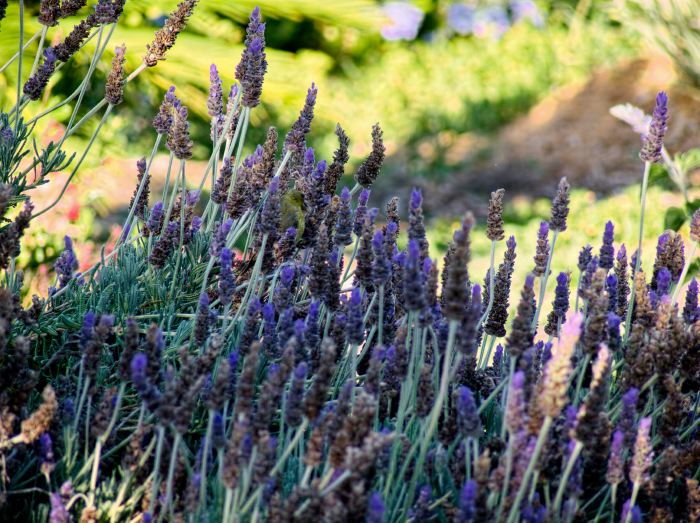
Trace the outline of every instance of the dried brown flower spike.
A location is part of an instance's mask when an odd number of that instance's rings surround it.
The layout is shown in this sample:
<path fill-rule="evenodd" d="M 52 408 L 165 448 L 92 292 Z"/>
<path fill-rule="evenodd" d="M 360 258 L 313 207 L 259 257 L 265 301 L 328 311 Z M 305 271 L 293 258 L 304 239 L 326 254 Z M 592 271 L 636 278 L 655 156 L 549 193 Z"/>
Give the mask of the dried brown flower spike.
<path fill-rule="evenodd" d="M 116 47 L 114 58 L 112 62 L 112 67 L 108 76 L 105 89 L 105 98 L 110 105 L 119 105 L 123 100 L 123 94 L 125 82 L 124 75 L 124 67 L 126 46 L 123 44 L 120 46 Z"/>
<path fill-rule="evenodd" d="M 58 407 L 55 392 L 51 386 L 47 384 L 42 393 L 43 404 L 36 410 L 25 420 L 21 424 L 21 432 L 19 436 L 22 443 L 28 444 L 37 440 L 41 434 L 45 432 L 49 427 L 53 419 Z"/>
<path fill-rule="evenodd" d="M 503 199 L 505 192 L 505 190 L 501 188 L 491 193 L 487 218 L 487 227 L 486 234 L 489 240 L 494 241 L 499 241 L 504 239 L 503 204 Z"/>
<path fill-rule="evenodd" d="M 143 59 L 146 66 L 151 67 L 155 66 L 159 60 L 165 60 L 165 53 L 174 45 L 178 35 L 185 27 L 188 19 L 197 3 L 197 0 L 184 0 L 168 18 L 163 27 L 156 32 L 153 42 L 147 46 L 147 52 Z"/>

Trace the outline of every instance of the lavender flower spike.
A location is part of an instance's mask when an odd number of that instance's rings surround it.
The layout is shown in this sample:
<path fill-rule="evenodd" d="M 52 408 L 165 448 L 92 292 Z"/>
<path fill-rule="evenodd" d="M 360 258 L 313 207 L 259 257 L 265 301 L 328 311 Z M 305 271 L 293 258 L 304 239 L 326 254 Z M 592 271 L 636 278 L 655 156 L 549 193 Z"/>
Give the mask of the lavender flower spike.
<path fill-rule="evenodd" d="M 366 523 L 384 523 L 385 519 L 385 506 L 380 493 L 374 492 L 370 497 L 367 512 Z"/>
<path fill-rule="evenodd" d="M 162 135 L 166 135 L 168 134 L 173 121 L 172 113 L 176 100 L 174 92 L 175 92 L 175 87 L 171 86 L 166 93 L 158 112 L 153 120 L 153 126 L 157 133 Z"/>
<path fill-rule="evenodd" d="M 614 236 L 614 225 L 610 220 L 605 224 L 605 229 L 599 255 L 599 259 L 598 266 L 609 271 L 614 265 L 614 250 L 613 246 Z"/>
<path fill-rule="evenodd" d="M 377 122 L 372 129 L 372 149 L 369 155 L 359 167 L 356 173 L 355 178 L 360 185 L 365 188 L 370 188 L 379 175 L 382 165 L 384 161 L 386 148 L 383 142 L 383 131 Z"/>
<path fill-rule="evenodd" d="M 173 152 L 176 158 L 180 160 L 185 160 L 192 157 L 192 151 L 193 143 L 190 138 L 188 116 L 188 112 L 186 107 L 181 105 L 174 110 L 173 123 L 169 130 L 167 142 L 168 149 Z"/>
<path fill-rule="evenodd" d="M 226 247 L 226 241 L 233 224 L 233 220 L 230 218 L 218 226 L 211 242 L 209 252 L 212 257 L 216 257 L 220 255 L 224 247 Z"/>
<path fill-rule="evenodd" d="M 662 158 L 661 151 L 663 147 L 663 141 L 667 130 L 668 112 L 668 97 L 666 93 L 662 91 L 656 96 L 656 105 L 652 114 L 652 118 L 648 133 L 643 139 L 643 144 L 640 153 L 640 158 L 645 162 L 660 162 Z"/>
<path fill-rule="evenodd" d="M 222 81 L 217 68 L 215 64 L 211 64 L 210 69 L 210 86 L 207 104 L 208 112 L 209 116 L 214 117 L 221 116 L 223 112 L 223 100 Z"/>
<path fill-rule="evenodd" d="M 220 253 L 219 260 L 219 275 L 218 288 L 219 300 L 223 306 L 230 305 L 235 289 L 235 278 L 232 269 L 232 261 L 233 257 L 230 249 L 223 247 Z"/>
<path fill-rule="evenodd" d="M 261 22 L 260 10 L 257 6 L 252 12 L 246 32 L 245 45 L 240 61 L 237 67 L 235 76 L 242 86 L 242 106 L 253 108 L 259 104 L 265 74 L 267 70 L 267 64 L 265 50 L 265 24 Z"/>
<path fill-rule="evenodd" d="M 44 52 L 44 61 L 33 76 L 28 79 L 23 88 L 23 93 L 31 100 L 38 100 L 41 96 L 51 76 L 55 70 L 57 58 L 53 48 L 47 48 Z"/>
<path fill-rule="evenodd" d="M 456 519 L 454 520 L 458 523 L 472 523 L 476 521 L 477 514 L 475 505 L 477 493 L 477 483 L 473 480 L 469 480 L 464 485 L 461 492 L 459 500 L 459 511 Z"/>
<path fill-rule="evenodd" d="M 213 142 L 218 139 L 222 135 L 225 118 L 224 115 L 224 106 L 222 85 L 222 81 L 217 68 L 215 64 L 211 64 L 210 69 L 210 85 L 207 103 L 208 114 L 211 118 L 211 138 Z"/>
<path fill-rule="evenodd" d="M 456 402 L 457 420 L 460 433 L 462 437 L 469 437 L 477 439 L 480 435 L 481 431 L 481 421 L 478 412 L 477 406 L 472 392 L 467 386 L 462 386 L 456 392 Z"/>
<path fill-rule="evenodd" d="M 700 317 L 700 310 L 698 306 L 698 282 L 694 277 L 688 286 L 683 311 L 683 317 L 687 323 L 692 324 L 696 322 Z"/>

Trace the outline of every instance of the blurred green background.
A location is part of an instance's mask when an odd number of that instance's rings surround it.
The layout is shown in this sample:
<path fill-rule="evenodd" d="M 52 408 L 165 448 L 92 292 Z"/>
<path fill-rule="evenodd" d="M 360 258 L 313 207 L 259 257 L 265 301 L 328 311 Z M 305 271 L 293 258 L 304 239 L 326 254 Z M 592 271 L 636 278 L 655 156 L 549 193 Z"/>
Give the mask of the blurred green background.
<path fill-rule="evenodd" d="M 351 138 L 351 165 L 356 165 L 369 151 L 371 124 L 382 123 L 389 158 L 372 198 L 378 207 L 395 192 L 405 200 L 412 185 L 424 186 L 436 256 L 445 247 L 458 214 L 469 208 L 482 216 L 490 189 L 506 187 L 510 232 L 517 232 L 523 258 L 531 256 L 537 224 L 548 213 L 544 198 L 552 194 L 561 175 L 567 175 L 579 189 L 574 196 L 574 208 L 581 210 L 561 243 L 573 252 L 586 242 L 598 243 L 605 220 L 619 217 L 619 239 L 635 237 L 629 222 L 637 206 L 637 189 L 625 187 L 638 179 L 641 169 L 636 158 L 640 138 L 630 128 L 608 114 L 609 105 L 631 101 L 649 111 L 657 88 L 672 88 L 672 123 L 669 135 L 672 154 L 686 152 L 696 144 L 698 67 L 700 63 L 699 9 L 697 0 L 564 0 L 551 2 L 526 0 L 425 0 L 382 2 L 378 0 L 201 0 L 188 26 L 163 63 L 142 73 L 127 89 L 126 100 L 109 121 L 65 202 L 35 225 L 27 264 L 36 266 L 55 257 L 60 244 L 50 224 L 58 215 L 81 244 L 93 246 L 113 235 L 135 181 L 134 160 L 150 151 L 154 135 L 149 124 L 166 89 L 173 84 L 191 112 L 196 161 L 208 157 L 210 142 L 206 106 L 210 64 L 215 63 L 228 86 L 232 82 L 249 12 L 258 4 L 267 24 L 268 66 L 261 106 L 253 111 L 248 147 L 262 141 L 267 125 L 276 125 L 283 134 L 297 115 L 310 82 L 318 84 L 319 95 L 310 143 L 320 157 L 330 157 L 335 146 L 334 126 L 339 121 Z M 176 4 L 175 0 L 128 0 L 112 43 L 126 43 L 128 69 L 137 67 L 153 34 Z M 667 224 L 680 229 L 695 197 L 693 182 L 694 160 L 683 167 L 688 198 L 684 197 L 661 166 L 654 178 L 654 205 L 650 205 L 649 242 Z M 51 105 L 75 90 L 88 66 L 90 44 L 50 84 L 44 102 Z M 0 62 L 5 62 L 15 51 L 18 30 L 17 11 L 11 6 L 0 28 Z M 100 100 L 110 61 L 103 60 L 84 105 L 83 113 Z M 5 107 L 13 101 L 14 66 L 0 74 L 0 101 Z M 49 31 L 49 41 L 63 37 L 77 20 L 65 20 Z M 95 128 L 88 124 L 68 145 L 78 150 Z M 57 133 L 71 114 L 67 107 L 54 114 Z M 29 15 L 38 14 L 38 2 L 28 2 Z M 41 27 L 30 19 L 27 36 Z M 675 218 L 667 216 L 668 207 L 675 207 Z M 27 117 L 40 110 L 29 106 Z M 674 135 L 674 122 L 682 122 Z"/>

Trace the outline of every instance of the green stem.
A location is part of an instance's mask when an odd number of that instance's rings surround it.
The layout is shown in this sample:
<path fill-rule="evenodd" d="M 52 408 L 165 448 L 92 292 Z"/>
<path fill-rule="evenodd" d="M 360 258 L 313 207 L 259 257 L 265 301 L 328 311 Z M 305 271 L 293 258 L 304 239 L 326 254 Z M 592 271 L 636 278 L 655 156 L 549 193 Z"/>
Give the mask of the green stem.
<path fill-rule="evenodd" d="M 86 377 L 80 397 L 75 415 L 74 425 L 73 430 L 77 432 L 78 423 L 79 425 L 80 416 L 90 383 L 90 376 Z"/>
<path fill-rule="evenodd" d="M 500 500 L 496 517 L 496 521 L 500 521 L 505 507 L 512 472 L 513 452 L 513 438 L 511 437 L 508 442 L 508 446 L 506 450 L 506 463 L 504 477 L 500 496 Z"/>
<path fill-rule="evenodd" d="M 383 326 L 384 304 L 384 285 L 380 285 L 378 291 L 379 295 L 378 304 L 378 322 L 377 326 L 378 336 L 378 345 L 382 347 L 383 337 Z"/>
<path fill-rule="evenodd" d="M 158 134 L 151 153 L 145 170 L 135 196 L 122 230 L 122 234 L 118 240 L 117 245 L 123 242 L 126 238 L 125 236 L 127 231 L 134 216 L 137 204 L 142 194 L 149 176 L 149 172 L 157 150 L 162 139 L 162 135 Z"/>
<path fill-rule="evenodd" d="M 568 479 L 583 447 L 583 445 L 580 441 L 576 440 L 574 448 L 568 459 L 565 469 L 559 483 L 554 503 L 554 512 L 555 518 L 559 519 L 560 509 Z"/>
<path fill-rule="evenodd" d="M 536 443 L 534 451 L 527 468 L 522 479 L 516 496 L 510 511 L 507 523 L 514 523 L 517 519 L 520 511 L 519 507 L 525 494 L 527 487 L 544 444 L 547 438 L 553 420 L 550 416 L 546 416 L 541 427 Z"/>
<path fill-rule="evenodd" d="M 158 430 L 158 439 L 156 448 L 156 452 L 153 470 L 153 479 L 150 499 L 149 502 L 149 512 L 152 516 L 153 514 L 157 498 L 157 494 L 159 489 L 159 472 L 165 433 L 165 427 L 159 425 Z"/>
<path fill-rule="evenodd" d="M 213 426 L 214 411 L 210 409 L 205 436 L 204 447 L 202 457 L 202 462 L 200 472 L 200 484 L 199 501 L 200 505 L 199 510 L 206 512 L 207 466 L 211 439 L 211 434 Z"/>
<path fill-rule="evenodd" d="M 15 130 L 19 128 L 19 123 L 21 107 L 22 85 L 23 85 L 22 78 L 22 74 L 24 41 L 24 0 L 19 0 L 19 40 L 18 63 L 17 88 L 16 101 L 16 107 Z"/>
<path fill-rule="evenodd" d="M 304 434 L 309 423 L 308 419 L 304 418 L 302 422 L 296 430 L 296 433 L 285 449 L 281 457 L 277 461 L 270 473 L 269 476 L 273 477 L 279 473 L 284 466 L 287 459 L 294 450 Z M 241 516 L 247 513 L 252 507 L 262 492 L 262 487 L 260 486 L 254 492 L 239 511 L 238 515 Z"/>
<path fill-rule="evenodd" d="M 20 55 L 20 51 L 17 51 L 0 69 L 0 74 L 4 72 Z M 23 53 L 33 42 L 35 40 L 40 36 L 42 30 L 39 30 L 25 43 L 21 49 Z"/>
<path fill-rule="evenodd" d="M 633 512 L 633 508 L 635 507 L 636 499 L 638 495 L 640 488 L 640 484 L 634 481 L 632 493 L 630 498 L 629 509 L 626 516 L 624 523 L 630 523 L 632 518 Z"/>
<path fill-rule="evenodd" d="M 442 408 L 448 392 L 452 366 L 452 359 L 459 321 L 450 319 L 447 346 L 443 358 L 443 364 L 439 392 L 430 414 L 425 433 L 423 434 L 419 452 L 409 487 L 407 497 L 404 503 L 404 513 L 411 506 L 415 495 L 415 487 L 418 479 L 423 470 L 423 464 L 434 433 L 437 427 Z M 458 368 L 461 358 L 461 354 L 458 354 L 455 366 Z"/>
<path fill-rule="evenodd" d="M 559 231 L 555 229 L 552 236 L 552 240 L 550 249 L 547 260 L 545 271 L 540 280 L 540 291 L 535 313 L 531 326 L 531 330 L 535 331 L 537 328 L 538 320 L 542 307 L 545 296 L 547 282 L 550 275 L 551 267 L 555 246 Z"/>
<path fill-rule="evenodd" d="M 41 34 L 40 39 L 32 68 L 29 75 L 30 79 L 34 75 L 40 58 L 42 53 L 44 43 L 47 31 L 47 26 L 43 26 L 41 30 Z"/>
<path fill-rule="evenodd" d="M 497 387 L 492 391 L 486 399 L 481 402 L 478 408 L 478 414 L 481 415 L 490 404 L 497 396 L 499 392 L 503 389 L 508 382 L 507 380 L 501 380 Z"/>
<path fill-rule="evenodd" d="M 689 268 L 695 257 L 698 245 L 697 242 L 693 242 L 690 254 L 686 259 L 682 272 L 679 278 L 673 293 L 671 300 L 671 308 L 676 303 L 680 290 L 683 284 L 688 272 Z"/>
<path fill-rule="evenodd" d="M 636 276 L 641 264 L 642 246 L 644 230 L 644 222 L 646 203 L 646 197 L 651 164 L 650 162 L 645 162 L 641 192 L 639 233 L 637 254 L 634 268 L 632 276 L 632 286 L 625 324 L 625 331 L 623 345 L 627 342 L 630 332 L 635 299 L 635 286 Z"/>
<path fill-rule="evenodd" d="M 166 210 L 164 214 L 163 224 L 160 233 L 161 237 L 164 234 L 170 219 L 179 183 L 179 179 L 176 175 L 172 192 L 168 199 L 168 192 L 174 159 L 174 154 L 170 151 L 169 158 L 169 162 L 163 192 L 163 204 L 166 205 Z"/>
<path fill-rule="evenodd" d="M 579 376 L 578 374 L 577 384 L 573 399 L 574 406 L 578 406 L 579 399 L 579 395 L 582 387 L 584 377 L 585 377 L 587 369 L 591 360 L 591 355 L 587 353 L 584 359 L 583 364 L 579 370 Z"/>
<path fill-rule="evenodd" d="M 171 506 L 172 494 L 172 489 L 179 445 L 181 441 L 181 435 L 176 432 L 172 450 L 169 465 L 166 487 L 166 496 L 164 505 L 160 513 L 160 521 L 162 521 L 165 516 L 166 510 L 169 512 L 171 516 L 173 511 Z M 201 481 L 205 481 L 204 477 Z"/>
<path fill-rule="evenodd" d="M 478 325 L 482 325 L 487 319 L 490 313 L 493 306 L 494 300 L 495 270 L 495 258 L 496 240 L 492 240 L 491 243 L 490 255 L 489 286 L 489 300 L 486 309 L 480 319 Z"/>

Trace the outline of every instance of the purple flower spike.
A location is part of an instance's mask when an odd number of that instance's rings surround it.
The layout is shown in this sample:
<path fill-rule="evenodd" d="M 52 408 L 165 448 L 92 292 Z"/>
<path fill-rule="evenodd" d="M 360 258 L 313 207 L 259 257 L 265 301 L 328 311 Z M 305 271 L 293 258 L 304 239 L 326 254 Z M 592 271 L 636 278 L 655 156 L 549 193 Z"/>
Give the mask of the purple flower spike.
<path fill-rule="evenodd" d="M 481 431 L 481 421 L 478 413 L 477 406 L 472 392 L 467 386 L 462 386 L 457 390 L 456 397 L 456 406 L 458 427 L 462 437 L 479 438 Z"/>
<path fill-rule="evenodd" d="M 212 239 L 209 252 L 212 257 L 216 257 L 220 255 L 222 250 L 226 245 L 226 241 L 233 224 L 233 220 L 230 218 L 224 222 L 219 225 Z"/>
<path fill-rule="evenodd" d="M 557 276 L 556 283 L 554 304 L 554 314 L 564 322 L 565 320 L 566 313 L 569 307 L 569 274 L 562 272 Z"/>
<path fill-rule="evenodd" d="M 208 101 L 208 114 L 213 117 L 218 117 L 222 115 L 223 111 L 223 100 L 222 81 L 217 68 L 215 64 L 211 64 L 210 69 L 210 85 Z"/>
<path fill-rule="evenodd" d="M 413 188 L 411 193 L 410 204 L 410 209 L 414 211 L 418 209 L 422 206 L 422 200 L 423 200 L 421 191 L 417 188 Z"/>
<path fill-rule="evenodd" d="M 592 245 L 585 245 L 581 250 L 579 254 L 577 266 L 581 272 L 585 271 L 588 265 L 592 259 Z"/>
<path fill-rule="evenodd" d="M 348 342 L 357 345 L 361 344 L 364 340 L 364 317 L 362 305 L 362 295 L 359 287 L 354 287 L 351 293 L 350 301 L 348 305 L 346 330 L 347 329 Z"/>
<path fill-rule="evenodd" d="M 372 241 L 372 247 L 374 254 L 372 266 L 372 278 L 375 285 L 380 286 L 386 284 L 391 277 L 391 263 L 384 246 L 385 242 L 384 234 L 381 230 L 377 230 L 374 235 Z M 387 225 L 387 233 L 390 237 L 391 234 Z"/>
<path fill-rule="evenodd" d="M 91 311 L 87 311 L 84 317 L 83 323 L 81 328 L 79 346 L 80 344 L 81 349 L 84 349 L 88 342 L 92 339 L 93 333 L 93 329 L 95 325 L 95 321 L 96 319 L 95 314 Z"/>
<path fill-rule="evenodd" d="M 698 306 L 698 282 L 694 277 L 688 286 L 688 287 L 685 299 L 685 303 L 683 311 L 683 315 L 686 322 L 691 324 L 696 322 L 700 317 L 700 310 Z"/>
<path fill-rule="evenodd" d="M 637 505 L 631 508 L 631 516 L 630 511 L 631 500 L 628 499 L 624 504 L 621 514 L 620 523 L 642 523 L 643 521 L 642 517 L 641 510 Z"/>
<path fill-rule="evenodd" d="M 670 272 L 666 267 L 662 267 L 658 272 L 656 276 L 656 287 L 655 291 L 657 296 L 660 298 L 669 294 L 672 276 Z"/>
<path fill-rule="evenodd" d="M 425 284 L 426 274 L 423 269 L 420 259 L 420 246 L 416 240 L 410 240 L 408 246 L 408 253 L 405 259 L 404 290 L 404 297 L 406 310 L 413 311 L 422 311 L 427 305 L 425 290 Z M 430 260 L 426 257 L 426 261 L 430 264 Z M 430 270 L 430 265 L 428 265 L 428 273 Z"/>
<path fill-rule="evenodd" d="M 371 496 L 369 502 L 367 513 L 366 523 L 384 523 L 385 519 L 385 506 L 380 493 L 374 492 Z"/>
<path fill-rule="evenodd" d="M 265 24 L 261 22 L 260 10 L 256 7 L 251 14 L 249 23 L 246 31 L 245 46 L 239 63 L 236 68 L 235 76 L 242 86 L 242 104 L 246 107 L 254 107 L 259 104 L 265 74 L 267 70 L 267 64 L 265 50 Z"/>
<path fill-rule="evenodd" d="M 623 454 L 624 450 L 624 434 L 619 431 L 615 431 L 613 434 L 606 476 L 606 480 L 612 485 L 618 485 L 624 478 L 624 458 Z"/>
<path fill-rule="evenodd" d="M 49 523 L 67 523 L 72 521 L 70 514 L 64 503 L 63 498 L 60 493 L 54 492 L 50 494 L 50 504 Z"/>
<path fill-rule="evenodd" d="M 232 271 L 232 261 L 233 257 L 230 249 L 223 247 L 219 257 L 219 270 L 218 293 L 221 304 L 225 306 L 230 304 L 235 290 L 235 278 Z"/>
<path fill-rule="evenodd" d="M 78 261 L 73 248 L 72 240 L 68 236 L 64 236 L 64 242 L 65 248 L 55 263 L 54 268 L 58 276 L 58 289 L 62 288 L 68 284 L 74 277 L 74 273 L 78 268 Z"/>
<path fill-rule="evenodd" d="M 476 505 L 475 507 L 477 492 L 477 483 L 473 480 L 469 480 L 464 485 L 460 494 L 459 503 L 459 510 L 456 521 L 458 523 L 472 523 L 476 521 Z"/>
<path fill-rule="evenodd" d="M 652 118 L 648 134 L 643 137 L 643 144 L 640 153 L 640 158 L 646 162 L 660 162 L 662 158 L 662 152 L 664 138 L 667 130 L 668 112 L 668 97 L 666 93 L 662 91 L 656 96 L 656 105 L 652 114 Z"/>
<path fill-rule="evenodd" d="M 625 437 L 625 447 L 629 448 L 633 445 L 635 437 L 635 420 L 637 413 L 637 408 L 636 408 L 639 396 L 639 390 L 635 388 L 631 388 L 622 396 L 622 410 L 617 422 L 617 430 L 621 431 Z"/>
<path fill-rule="evenodd" d="M 599 267 L 609 270 L 614 266 L 614 250 L 613 246 L 614 236 L 614 224 L 610 221 L 608 221 L 605 226 L 605 230 L 603 236 L 602 244 L 599 255 Z"/>
<path fill-rule="evenodd" d="M 307 92 L 304 106 L 300 112 L 299 116 L 288 133 L 285 138 L 284 151 L 291 151 L 299 161 L 303 161 L 301 157 L 305 150 L 305 138 L 311 129 L 311 125 L 314 115 L 314 109 L 318 90 L 313 82 Z"/>

